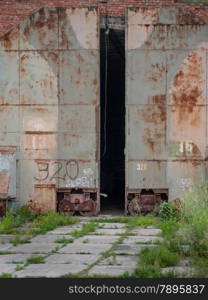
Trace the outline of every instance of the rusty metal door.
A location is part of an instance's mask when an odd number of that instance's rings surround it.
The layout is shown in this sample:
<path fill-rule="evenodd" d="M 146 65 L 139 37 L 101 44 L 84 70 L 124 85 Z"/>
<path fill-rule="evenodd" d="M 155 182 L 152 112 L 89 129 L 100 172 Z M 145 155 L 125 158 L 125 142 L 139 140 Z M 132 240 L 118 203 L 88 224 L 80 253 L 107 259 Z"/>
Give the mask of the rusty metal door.
<path fill-rule="evenodd" d="M 66 8 L 47 8 L 41 9 L 0 40 L 0 65 L 3 69 L 0 80 L 0 111 L 1 119 L 0 146 L 18 146 L 17 185 L 17 198 L 23 204 L 29 202 L 32 209 L 39 212 L 44 212 L 55 209 L 73 214 L 76 210 L 84 214 L 99 212 L 99 87 L 100 83 L 99 76 L 100 69 L 99 62 L 99 15 L 97 7 Z"/>
<path fill-rule="evenodd" d="M 99 211 L 99 120 L 100 116 L 99 111 L 99 87 L 100 83 L 99 76 L 99 21 L 98 10 L 95 8 L 69 8 L 71 9 L 61 9 L 59 18 L 60 22 L 60 35 L 62 39 L 61 46 L 62 50 L 60 54 L 60 95 L 59 124 L 59 135 L 58 140 L 59 150 L 59 157 L 62 159 L 63 169 L 59 176 L 59 193 L 63 192 L 63 198 L 59 204 L 60 211 L 78 211 L 83 215 L 89 215 Z M 66 177 L 64 173 L 66 170 Z"/>
<path fill-rule="evenodd" d="M 126 213 L 135 214 L 152 210 L 158 202 L 162 200 L 173 199 L 180 196 L 185 189 L 192 184 L 205 178 L 206 127 L 207 122 L 206 109 L 206 53 L 208 45 L 208 27 L 199 19 L 183 8 L 175 7 L 142 7 L 127 9 L 126 20 L 126 145 Z"/>

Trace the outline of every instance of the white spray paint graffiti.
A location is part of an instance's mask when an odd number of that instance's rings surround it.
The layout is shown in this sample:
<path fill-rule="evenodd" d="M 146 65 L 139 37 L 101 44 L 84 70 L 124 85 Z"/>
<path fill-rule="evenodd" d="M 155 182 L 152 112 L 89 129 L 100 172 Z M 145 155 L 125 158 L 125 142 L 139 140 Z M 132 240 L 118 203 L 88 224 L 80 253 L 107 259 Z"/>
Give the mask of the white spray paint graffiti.
<path fill-rule="evenodd" d="M 193 183 L 191 178 L 180 178 L 179 182 L 180 188 L 184 191 L 192 186 Z"/>
<path fill-rule="evenodd" d="M 0 153 L 0 171 L 7 170 L 7 171 L 11 170 L 12 166 L 13 162 L 14 164 L 15 159 L 14 155 L 11 154 L 3 155 Z"/>
<path fill-rule="evenodd" d="M 147 170 L 147 164 L 143 163 L 138 163 L 137 166 L 137 171 L 143 171 Z"/>
<path fill-rule="evenodd" d="M 84 176 L 79 177 L 74 180 L 68 180 L 66 184 L 66 187 L 69 188 L 81 187 L 84 188 L 89 188 L 93 186 L 93 177 L 94 173 L 92 169 L 90 168 L 85 168 L 87 169 L 83 169 L 83 171 L 82 171 Z"/>
<path fill-rule="evenodd" d="M 4 154 L 0 153 L 0 172 L 4 172 L 5 170 L 9 174 L 11 179 L 10 180 L 8 195 L 8 196 L 12 198 L 16 197 L 16 154 Z"/>

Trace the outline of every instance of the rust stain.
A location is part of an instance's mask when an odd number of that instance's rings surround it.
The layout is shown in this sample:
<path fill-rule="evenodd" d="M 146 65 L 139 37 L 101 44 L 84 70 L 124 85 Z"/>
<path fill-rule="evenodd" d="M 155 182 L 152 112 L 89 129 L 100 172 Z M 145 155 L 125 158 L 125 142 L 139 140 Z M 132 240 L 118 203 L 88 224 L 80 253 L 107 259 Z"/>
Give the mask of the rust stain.
<path fill-rule="evenodd" d="M 55 184 L 38 184 L 34 186 L 35 192 L 33 197 L 31 196 L 29 196 L 29 198 L 27 202 L 29 209 L 34 213 L 46 213 L 49 211 L 56 211 L 56 188 Z"/>
<path fill-rule="evenodd" d="M 202 57 L 198 56 L 196 52 L 192 52 L 188 57 L 186 62 L 182 69 L 178 71 L 174 78 L 173 83 L 172 101 L 174 105 L 188 105 L 185 110 L 186 112 L 191 113 L 193 112 L 193 107 L 199 103 L 201 99 L 202 95 L 201 79 L 202 67 Z M 180 116 L 182 119 L 184 116 L 184 109 L 182 109 Z"/>
<path fill-rule="evenodd" d="M 156 64 L 152 64 L 151 66 L 151 70 L 149 75 L 148 76 L 148 80 L 155 82 L 158 82 L 156 81 L 160 80 L 166 69 L 165 66 L 157 63 Z"/>
<path fill-rule="evenodd" d="M 11 50 L 13 45 L 13 42 L 17 43 L 19 35 L 19 27 L 16 27 L 18 28 L 12 30 L 7 33 L 0 39 L 0 43 L 2 44 L 6 51 L 7 50 Z"/>
<path fill-rule="evenodd" d="M 143 140 L 145 145 L 153 152 L 155 151 L 155 147 L 157 146 L 158 143 L 160 146 L 162 140 L 164 136 L 164 134 L 155 128 L 154 129 L 146 128 L 144 129 L 144 133 Z"/>
<path fill-rule="evenodd" d="M 166 102 L 166 95 L 162 95 L 164 94 L 160 95 L 156 95 L 151 97 L 153 105 L 154 104 L 165 104 Z"/>
<path fill-rule="evenodd" d="M 139 120 L 141 117 L 144 122 L 149 123 L 159 124 L 166 121 L 166 107 L 161 105 L 157 105 L 159 106 L 149 106 L 145 109 L 141 110 L 138 111 L 139 116 Z"/>

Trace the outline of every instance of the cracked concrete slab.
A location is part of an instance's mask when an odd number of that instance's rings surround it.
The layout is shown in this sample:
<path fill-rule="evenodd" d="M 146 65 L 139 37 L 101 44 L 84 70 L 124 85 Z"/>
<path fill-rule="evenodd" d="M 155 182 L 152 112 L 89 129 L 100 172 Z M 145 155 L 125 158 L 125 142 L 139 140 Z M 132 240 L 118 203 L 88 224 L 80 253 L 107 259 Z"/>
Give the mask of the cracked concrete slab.
<path fill-rule="evenodd" d="M 149 228 L 144 228 L 146 229 L 140 228 L 135 228 L 131 230 L 132 233 L 136 233 L 137 235 L 144 236 L 151 236 L 160 235 L 162 234 L 162 230 L 161 229 Z"/>
<path fill-rule="evenodd" d="M 103 252 L 106 251 L 112 247 L 112 244 L 96 244 L 96 247 L 95 244 L 94 244 L 74 243 L 72 244 L 68 244 L 56 252 L 61 253 L 65 253 L 82 254 L 98 254 Z"/>
<path fill-rule="evenodd" d="M 114 253 L 119 254 L 125 254 L 136 255 L 140 252 L 145 248 L 150 248 L 156 246 L 153 244 L 143 244 L 137 245 L 133 244 L 127 245 L 129 244 L 120 244 L 116 246 L 112 249 L 113 254 Z"/>
<path fill-rule="evenodd" d="M 0 237 L 0 244 L 4 244 L 9 242 L 17 236 L 15 235 L 5 234 L 1 234 Z"/>
<path fill-rule="evenodd" d="M 180 277 L 190 277 L 194 275 L 196 271 L 194 268 L 186 266 L 172 266 L 174 267 L 170 267 L 162 268 L 161 271 L 164 275 L 165 274 L 170 272 L 175 274 L 176 275 Z"/>
<path fill-rule="evenodd" d="M 77 227 L 69 226 L 63 226 L 65 227 L 61 227 L 54 229 L 54 230 L 47 233 L 48 234 L 63 235 L 71 234 L 73 231 L 77 230 L 81 230 L 82 228 L 82 226 L 75 226 Z"/>
<path fill-rule="evenodd" d="M 101 261 L 100 261 L 98 265 L 107 265 L 124 266 L 128 266 L 136 268 L 136 267 L 138 260 L 138 256 L 134 255 L 117 255 L 113 256 L 110 256 L 107 258 Z"/>
<path fill-rule="evenodd" d="M 74 241 L 76 242 L 73 243 L 80 242 L 78 243 L 83 243 L 100 244 L 108 244 L 113 243 L 119 239 L 119 236 L 112 236 L 96 235 L 87 235 L 85 236 L 80 238 Z"/>
<path fill-rule="evenodd" d="M 3 243 L 5 244 L 0 244 L 0 252 L 9 251 L 9 250 L 13 245 L 9 243 Z"/>
<path fill-rule="evenodd" d="M 1 264 L 0 267 L 0 274 L 7 273 L 13 273 L 15 271 L 16 265 L 14 264 Z"/>
<path fill-rule="evenodd" d="M 163 238 L 158 236 L 130 236 L 124 239 L 124 241 L 125 244 L 143 244 L 154 243 L 152 244 L 156 243 L 159 243 L 163 241 Z"/>
<path fill-rule="evenodd" d="M 119 228 L 117 229 L 112 229 L 102 228 L 98 228 L 91 234 L 104 235 L 120 235 L 126 232 L 126 229 Z"/>
<path fill-rule="evenodd" d="M 104 266 L 99 265 L 96 265 L 91 269 L 90 270 L 88 273 L 89 277 L 91 275 L 100 275 L 114 277 L 119 276 L 125 273 L 126 272 L 133 272 L 134 268 L 129 266 L 108 266 L 102 265 Z"/>
<path fill-rule="evenodd" d="M 19 278 L 28 277 L 32 278 L 39 277 L 37 278 L 43 277 L 52 278 L 56 278 L 62 276 L 66 274 L 74 274 L 78 273 L 86 268 L 86 265 L 76 264 L 52 264 L 46 263 L 44 264 L 33 264 L 29 265 L 22 270 L 21 271 L 17 271 L 13 274 Z"/>
<path fill-rule="evenodd" d="M 126 224 L 124 223 L 112 223 L 108 222 L 110 223 L 99 223 L 101 227 L 99 228 L 110 229 L 118 229 L 122 228 L 121 229 L 126 227 Z"/>
<path fill-rule="evenodd" d="M 80 254 L 59 254 L 55 253 L 57 254 L 53 254 L 46 258 L 45 261 L 46 263 L 55 264 L 65 264 L 69 263 L 72 264 L 82 264 L 86 265 L 91 264 L 97 261 L 100 257 L 99 255 Z"/>
<path fill-rule="evenodd" d="M 0 271 L 1 269 L 1 264 L 12 263 L 12 262 L 19 263 L 25 262 L 28 258 L 32 256 L 31 254 L 8 254 L 4 255 L 0 255 Z"/>
<path fill-rule="evenodd" d="M 9 248 L 9 252 L 16 253 L 47 253 L 51 251 L 56 248 L 58 244 L 52 243 L 31 243 L 27 244 L 22 244 Z"/>
<path fill-rule="evenodd" d="M 58 235 L 52 234 L 46 234 L 44 235 L 39 235 L 31 239 L 31 242 L 36 243 L 56 243 L 56 241 L 62 238 L 67 239 L 74 238 L 70 235 L 64 235 L 56 234 Z"/>

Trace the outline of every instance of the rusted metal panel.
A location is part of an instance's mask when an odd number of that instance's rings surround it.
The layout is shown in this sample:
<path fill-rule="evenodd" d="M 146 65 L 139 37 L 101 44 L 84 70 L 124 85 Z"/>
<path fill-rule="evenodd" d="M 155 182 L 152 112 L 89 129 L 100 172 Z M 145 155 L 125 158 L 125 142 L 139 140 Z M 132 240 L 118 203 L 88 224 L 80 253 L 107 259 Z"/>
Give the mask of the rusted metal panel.
<path fill-rule="evenodd" d="M 19 25 L 18 27 L 12 30 L 5 35 L 0 39 L 0 51 L 4 51 L 19 50 Z"/>
<path fill-rule="evenodd" d="M 166 105 L 128 105 L 128 159 L 167 159 L 166 146 Z"/>
<path fill-rule="evenodd" d="M 40 212 L 57 209 L 50 202 L 51 184 L 55 186 L 55 195 L 59 188 L 67 189 L 66 193 L 70 194 L 74 188 L 79 189 L 87 200 L 91 195 L 96 203 L 95 209 L 99 209 L 99 174 L 98 170 L 99 158 L 99 44 L 98 12 L 96 8 L 75 8 L 43 9 L 20 25 L 20 112 L 20 160 L 19 164 L 20 172 L 20 183 L 19 196 L 23 202 L 30 201 L 30 205 L 36 206 Z M 90 195 L 86 189 L 91 189 Z M 54 194 L 51 198 L 54 200 Z"/>
<path fill-rule="evenodd" d="M 37 105 L 33 106 L 21 106 L 20 109 L 20 118 L 21 122 L 20 127 L 20 131 L 27 132 L 46 132 L 44 131 L 52 132 L 56 132 L 58 127 L 59 111 L 57 106 L 43 105 Z"/>
<path fill-rule="evenodd" d="M 54 51 L 53 52 L 49 51 L 33 51 L 29 52 L 21 52 L 20 57 L 20 104 L 29 104 L 33 105 L 42 104 L 58 104 L 58 53 Z"/>
<path fill-rule="evenodd" d="M 93 132 L 95 132 L 94 131 L 96 127 L 96 106 L 94 105 L 79 105 L 73 104 L 75 105 L 64 105 L 59 107 L 59 130 L 62 132 L 67 132 L 72 134 L 77 133 L 87 134 Z"/>
<path fill-rule="evenodd" d="M 73 50 L 71 51 L 65 51 L 61 52 L 61 56 L 60 67 L 61 68 L 60 75 L 60 104 L 90 104 L 95 105 L 99 103 L 99 67 L 98 69 L 99 61 L 99 52 L 96 50 Z"/>
<path fill-rule="evenodd" d="M 84 160 L 94 160 L 97 158 L 95 157 L 96 141 L 95 134 L 92 132 L 87 134 L 81 133 L 82 134 L 59 133 L 58 141 L 59 145 L 59 154 L 61 158 L 66 159 L 68 158 Z M 69 154 L 70 152 L 70 156 L 69 158 Z"/>
<path fill-rule="evenodd" d="M 0 104 L 19 104 L 19 58 L 18 53 L 13 51 L 11 52 L 4 51 L 0 51 L 0 69 L 2 70 L 0 73 Z"/>
<path fill-rule="evenodd" d="M 173 105 L 187 105 L 191 107 L 202 104 L 206 104 L 206 50 L 200 48 L 193 51 L 167 51 L 167 82 L 168 100 L 168 104 Z"/>
<path fill-rule="evenodd" d="M 40 10 L 26 20 L 20 24 L 20 50 L 41 50 L 58 49 L 58 9 L 54 8 L 45 8 Z"/>
<path fill-rule="evenodd" d="M 9 198 L 15 198 L 16 196 L 16 147 L 0 147 L 0 172 L 1 176 L 0 181 L 2 188 L 0 193 L 3 193 L 3 189 L 5 194 L 7 194 L 8 199 Z"/>
<path fill-rule="evenodd" d="M 2 146 L 6 146 L 10 145 L 11 146 L 15 146 L 19 145 L 19 134 L 18 132 L 14 133 L 2 132 L 0 134 L 0 145 Z"/>
<path fill-rule="evenodd" d="M 126 184 L 129 190 L 132 189 L 140 189 L 165 188 L 167 187 L 166 180 L 166 161 L 158 161 L 142 160 L 136 159 L 138 160 L 129 160 L 126 167 L 126 175 L 127 177 Z"/>
<path fill-rule="evenodd" d="M 29 208 L 36 213 L 46 213 L 49 211 L 56 211 L 56 204 L 57 206 L 56 199 L 56 188 L 55 184 L 36 184 L 35 187 L 35 195 L 32 200 L 28 202 Z"/>
<path fill-rule="evenodd" d="M 171 200 L 175 199 L 179 197 L 189 188 L 195 184 L 203 182 L 205 179 L 205 162 L 203 161 L 191 161 L 186 160 L 182 161 L 171 161 L 167 162 L 167 180 L 169 191 L 169 199 Z"/>
<path fill-rule="evenodd" d="M 34 207 L 37 202 L 40 203 L 43 199 L 38 199 L 36 192 L 35 185 L 43 185 L 44 190 L 46 185 L 55 185 L 56 187 L 57 182 L 56 178 L 52 178 L 52 176 L 56 171 L 56 166 L 52 164 L 50 159 L 43 159 L 43 155 L 41 159 L 33 159 L 28 156 L 28 159 L 21 158 L 18 163 L 19 175 L 19 200 L 22 205 L 28 203 Z M 44 199 L 49 199 L 49 203 L 44 203 L 44 207 L 51 205 L 51 201 L 46 194 L 46 197 Z M 34 205 L 32 204 L 34 200 Z"/>
<path fill-rule="evenodd" d="M 94 188 L 98 189 L 99 188 L 98 171 L 98 166 L 92 161 L 84 161 L 77 159 L 74 160 L 70 160 L 62 161 L 62 165 L 58 165 L 63 168 L 62 169 L 59 176 L 59 188 Z"/>
<path fill-rule="evenodd" d="M 128 9 L 128 17 L 127 44 L 126 43 L 127 50 L 140 49 L 150 49 L 148 50 L 158 49 L 165 50 L 176 49 L 180 50 L 184 49 L 195 49 L 196 47 L 203 46 L 207 41 L 207 33 L 208 25 L 202 23 L 198 18 L 179 9 L 178 14 L 177 13 L 177 8 L 157 8 L 138 8 Z"/>
<path fill-rule="evenodd" d="M 145 50 L 132 50 L 128 51 L 126 59 L 127 59 L 128 69 L 132 70 L 130 75 L 126 78 L 127 82 L 127 86 L 128 90 L 127 97 L 128 104 L 166 104 L 166 55 L 164 51 L 158 50 L 147 51 Z"/>
<path fill-rule="evenodd" d="M 128 13 L 128 25 L 151 25 L 164 24 L 174 25 L 178 24 L 182 25 L 204 24 L 203 20 L 186 9 L 181 7 L 171 6 L 161 6 L 156 7 L 146 6 L 147 7 L 129 8 Z"/>
<path fill-rule="evenodd" d="M 169 106 L 168 111 L 168 151 L 170 159 L 175 158 L 180 159 L 187 158 L 192 160 L 197 159 L 205 159 L 206 141 L 206 106 L 182 106 L 179 105 L 175 106 Z"/>
<path fill-rule="evenodd" d="M 0 169 L 0 197 L 1 201 L 3 199 L 7 199 L 8 197 L 8 193 L 10 181 L 10 176 L 9 171 L 4 169 L 5 170 L 2 170 Z M 1 164 L 0 168 L 2 167 L 2 161 L 1 159 Z"/>
<path fill-rule="evenodd" d="M 145 198 L 148 193 L 153 199 L 156 194 L 168 195 L 170 200 L 180 196 L 188 186 L 206 178 L 207 168 L 205 161 L 207 154 L 207 65 L 206 61 L 208 40 L 208 26 L 182 8 L 164 7 L 127 9 L 126 50 L 126 112 L 126 193 L 127 197 L 126 208 L 130 214 L 134 200 L 138 205 L 144 190 Z M 135 214 L 135 208 L 132 213 Z"/>
<path fill-rule="evenodd" d="M 147 7 L 133 8 L 129 8 L 127 12 L 128 16 L 128 30 L 133 25 L 148 25 L 157 24 L 158 22 L 158 8 L 156 7 L 149 7 L 145 6 Z"/>
<path fill-rule="evenodd" d="M 27 162 L 31 165 L 33 176 L 33 181 L 35 180 L 36 183 L 41 183 L 45 184 L 52 183 L 56 184 L 60 188 L 70 188 L 68 189 L 77 188 L 99 188 L 99 183 L 97 179 L 98 178 L 97 169 L 97 165 L 91 161 L 83 161 L 76 159 L 67 159 L 69 160 L 60 159 L 48 160 L 50 159 L 43 160 L 45 159 L 36 159 L 38 160 Z"/>
<path fill-rule="evenodd" d="M 18 131 L 19 121 L 19 108 L 16 106 L 1 105 L 0 108 L 0 131 L 3 132 L 16 132 Z"/>
<path fill-rule="evenodd" d="M 167 25 L 166 30 L 166 42 L 165 49 L 186 50 L 194 50 L 200 47 L 204 47 L 207 43 L 207 37 L 208 25 L 203 25 L 193 24 L 191 25 Z"/>
<path fill-rule="evenodd" d="M 167 37 L 166 30 L 164 30 L 164 25 L 141 25 L 137 24 L 139 25 L 131 25 L 128 27 L 127 42 L 127 50 L 142 49 L 147 49 L 162 50 L 166 48 L 166 39 Z"/>
<path fill-rule="evenodd" d="M 95 7 L 83 8 L 79 8 L 73 7 L 75 8 L 60 8 L 59 15 L 60 24 L 59 22 L 60 39 L 59 48 L 62 49 L 72 49 L 77 50 L 86 49 L 99 49 L 98 26 L 99 21 L 97 15 L 97 10 Z"/>
<path fill-rule="evenodd" d="M 49 132 L 45 131 L 47 132 L 25 132 L 27 133 L 21 135 L 20 140 L 21 145 L 20 158 L 25 159 L 52 159 L 58 156 L 58 134 Z"/>

